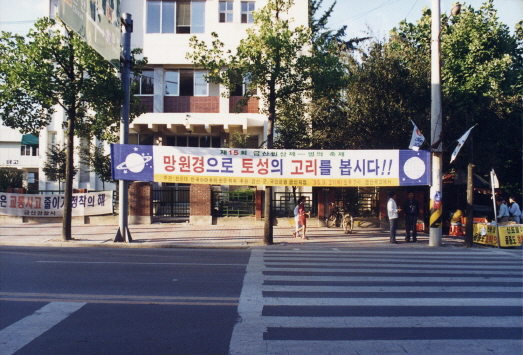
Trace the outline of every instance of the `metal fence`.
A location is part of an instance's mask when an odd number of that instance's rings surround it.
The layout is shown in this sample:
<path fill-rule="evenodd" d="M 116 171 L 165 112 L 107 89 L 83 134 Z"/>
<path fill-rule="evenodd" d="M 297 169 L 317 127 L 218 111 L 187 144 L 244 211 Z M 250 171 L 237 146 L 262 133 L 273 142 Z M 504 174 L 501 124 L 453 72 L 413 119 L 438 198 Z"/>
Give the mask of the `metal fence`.
<path fill-rule="evenodd" d="M 190 217 L 190 191 L 188 187 L 179 187 L 175 188 L 153 189 L 153 216 L 161 218 L 164 217 Z"/>
<path fill-rule="evenodd" d="M 272 205 L 272 209 L 274 217 L 294 217 L 294 209 L 297 203 L 297 199 L 301 196 L 306 196 L 307 198 L 305 206 L 305 210 L 311 212 L 311 216 L 317 216 L 317 204 L 313 200 L 313 192 L 300 192 L 299 194 L 295 194 L 292 192 L 276 192 L 272 195 L 274 196 Z"/>
<path fill-rule="evenodd" d="M 212 194 L 213 215 L 218 217 L 233 216 L 250 216 L 255 215 L 255 192 L 251 190 L 243 190 L 239 191 L 213 191 Z"/>

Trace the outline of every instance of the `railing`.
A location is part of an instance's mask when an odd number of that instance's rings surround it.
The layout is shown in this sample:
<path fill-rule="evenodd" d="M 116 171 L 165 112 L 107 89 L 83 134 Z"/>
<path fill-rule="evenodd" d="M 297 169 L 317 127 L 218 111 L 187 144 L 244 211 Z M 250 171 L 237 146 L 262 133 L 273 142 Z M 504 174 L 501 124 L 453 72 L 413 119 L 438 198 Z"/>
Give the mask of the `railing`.
<path fill-rule="evenodd" d="M 274 217 L 294 217 L 294 209 L 297 203 L 297 199 L 301 196 L 306 196 L 307 198 L 305 205 L 305 209 L 307 212 L 311 211 L 311 216 L 317 216 L 317 204 L 312 202 L 313 192 L 302 192 L 295 194 L 291 192 L 275 192 L 272 205 L 273 207 L 272 209 Z"/>
<path fill-rule="evenodd" d="M 230 192 L 224 191 L 213 191 L 212 195 L 213 213 L 216 217 L 233 216 L 250 216 L 255 215 L 255 192 L 251 190 L 242 190 L 240 191 L 234 191 Z"/>
<path fill-rule="evenodd" d="M 188 187 L 184 187 L 182 188 L 175 188 L 153 189 L 153 216 L 161 218 L 170 217 L 190 217 L 190 192 Z"/>

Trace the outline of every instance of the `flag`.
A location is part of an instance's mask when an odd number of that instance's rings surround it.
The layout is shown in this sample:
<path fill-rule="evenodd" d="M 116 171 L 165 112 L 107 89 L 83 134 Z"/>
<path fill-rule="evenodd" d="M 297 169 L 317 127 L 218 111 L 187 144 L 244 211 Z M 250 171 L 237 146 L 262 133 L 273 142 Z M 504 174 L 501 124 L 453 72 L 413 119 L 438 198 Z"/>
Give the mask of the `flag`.
<path fill-rule="evenodd" d="M 409 148 L 415 151 L 418 151 L 420 147 L 423 143 L 425 139 L 423 135 L 412 120 L 411 121 L 414 127 L 410 143 Z"/>
<path fill-rule="evenodd" d="M 461 148 L 467 139 L 471 131 L 475 126 L 473 126 L 464 134 L 458 140 L 458 144 L 452 154 L 451 158 L 450 163 L 452 163 L 454 159 L 455 159 Z"/>
<path fill-rule="evenodd" d="M 499 181 L 495 172 L 492 169 L 491 174 L 491 184 L 492 188 L 499 188 Z"/>

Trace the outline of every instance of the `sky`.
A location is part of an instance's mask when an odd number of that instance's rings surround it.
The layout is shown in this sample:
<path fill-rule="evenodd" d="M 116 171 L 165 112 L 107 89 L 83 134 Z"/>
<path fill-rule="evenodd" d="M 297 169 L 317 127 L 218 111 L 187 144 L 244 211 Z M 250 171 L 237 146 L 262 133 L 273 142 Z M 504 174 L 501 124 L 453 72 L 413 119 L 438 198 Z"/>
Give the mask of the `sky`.
<path fill-rule="evenodd" d="M 387 36 L 390 30 L 398 25 L 400 21 L 405 19 L 409 22 L 415 23 L 421 17 L 422 11 L 425 7 L 432 8 L 432 0 L 337 0 L 334 10 L 328 24 L 330 28 L 336 29 L 347 24 L 347 38 L 351 38 L 367 36 L 370 29 L 370 34 L 378 39 L 382 39 Z M 523 20 L 523 0 L 494 0 L 494 6 L 497 10 L 500 21 L 509 26 L 513 34 L 517 22 Z M 444 13 L 449 14 L 452 7 L 456 0 L 440 0 L 440 9 L 442 15 Z M 459 2 L 463 5 L 470 5 L 477 11 L 484 2 L 484 0 L 468 0 Z M 335 0 L 323 0 L 323 7 L 328 8 Z"/>
<path fill-rule="evenodd" d="M 338 28 L 347 24 L 347 38 L 366 36 L 366 32 L 369 28 L 372 34 L 379 39 L 387 36 L 388 32 L 405 18 L 408 22 L 414 22 L 421 17 L 421 11 L 425 7 L 431 8 L 432 0 L 338 0 L 329 24 L 330 28 Z M 0 0 L 0 30 L 25 34 L 37 18 L 47 15 L 47 1 L 37 0 Z M 517 22 L 523 19 L 523 0 L 494 0 L 494 5 L 502 22 L 508 25 L 513 32 Z M 456 0 L 440 0 L 441 13 L 449 13 L 452 6 Z M 485 0 L 467 0 L 461 4 L 471 5 L 477 10 Z M 335 0 L 323 0 L 323 7 L 329 7 Z"/>

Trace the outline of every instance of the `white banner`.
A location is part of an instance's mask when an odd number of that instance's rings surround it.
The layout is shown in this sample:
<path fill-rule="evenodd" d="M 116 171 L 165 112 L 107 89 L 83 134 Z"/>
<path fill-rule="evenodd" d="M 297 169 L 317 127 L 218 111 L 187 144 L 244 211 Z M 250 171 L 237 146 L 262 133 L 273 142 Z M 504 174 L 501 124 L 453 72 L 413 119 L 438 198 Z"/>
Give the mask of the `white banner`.
<path fill-rule="evenodd" d="M 63 216 L 64 202 L 64 194 L 48 194 L 44 195 L 36 194 L 26 194 L 0 193 L 0 215 L 32 217 L 59 217 Z M 79 193 L 73 194 L 72 207 L 72 216 L 78 216 L 99 215 L 112 213 L 113 191 L 102 191 L 104 192 L 86 193 Z"/>
<path fill-rule="evenodd" d="M 430 152 L 423 150 L 416 151 L 408 150 L 281 150 L 218 148 L 195 148 L 183 147 L 111 144 L 111 152 L 113 176 L 115 180 L 148 181 L 175 183 L 227 185 L 313 186 L 395 186 L 430 185 Z"/>

